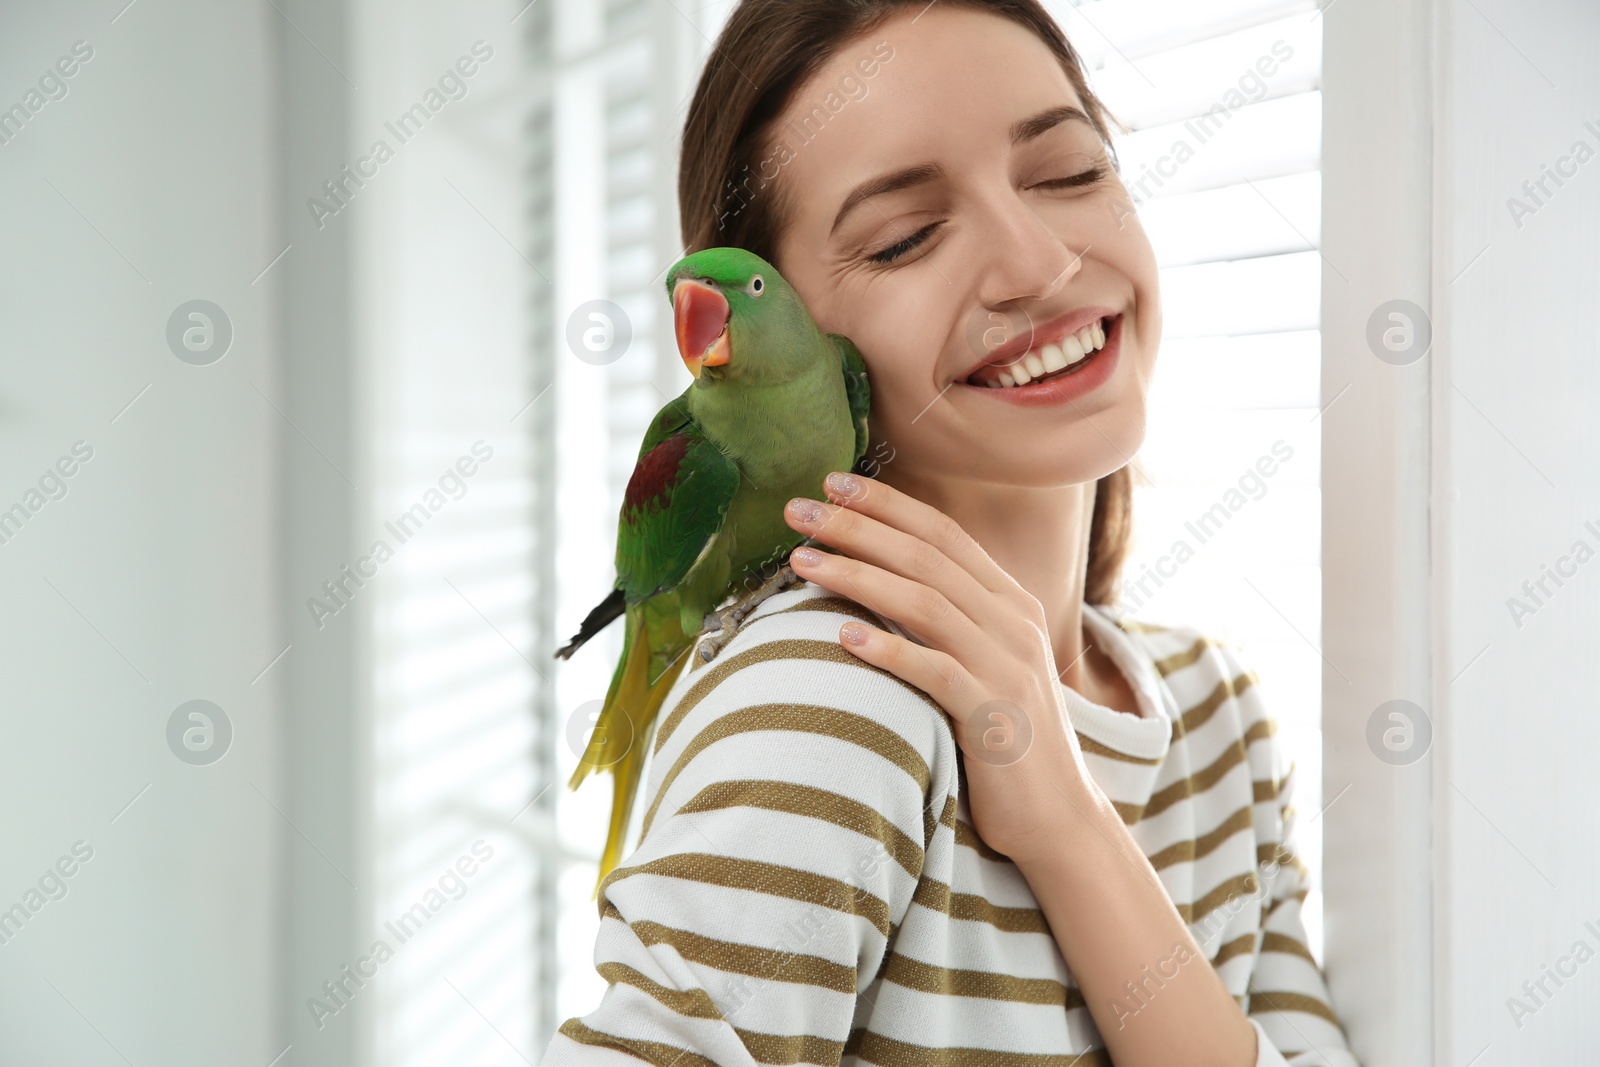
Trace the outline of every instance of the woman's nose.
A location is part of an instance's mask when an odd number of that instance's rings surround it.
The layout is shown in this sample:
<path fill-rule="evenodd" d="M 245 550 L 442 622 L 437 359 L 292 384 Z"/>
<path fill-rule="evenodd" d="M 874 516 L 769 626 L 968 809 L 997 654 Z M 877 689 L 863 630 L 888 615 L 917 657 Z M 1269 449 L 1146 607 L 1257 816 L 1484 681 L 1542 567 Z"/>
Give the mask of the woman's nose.
<path fill-rule="evenodd" d="M 1057 293 L 1081 270 L 1082 260 L 1089 246 L 1073 247 L 1059 235 L 1030 207 L 1013 194 L 1008 204 L 994 212 L 990 226 L 982 227 L 990 236 L 980 298 L 984 304 L 994 306 L 1013 301 L 1047 299 Z"/>

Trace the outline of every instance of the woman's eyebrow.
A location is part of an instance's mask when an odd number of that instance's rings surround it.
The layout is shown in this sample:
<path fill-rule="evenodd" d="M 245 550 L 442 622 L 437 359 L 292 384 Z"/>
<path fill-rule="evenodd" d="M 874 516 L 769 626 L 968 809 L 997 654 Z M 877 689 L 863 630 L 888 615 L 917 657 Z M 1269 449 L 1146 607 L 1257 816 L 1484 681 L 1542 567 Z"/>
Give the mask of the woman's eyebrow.
<path fill-rule="evenodd" d="M 853 188 L 843 201 L 830 229 L 830 237 L 836 232 L 846 215 L 863 201 L 871 197 L 942 179 L 945 175 L 944 167 L 934 162 L 924 162 L 869 179 Z M 1018 121 L 1010 129 L 1010 140 L 1013 145 L 1020 145 L 1036 138 L 1065 121 L 1078 120 L 1092 126 L 1088 116 L 1078 107 L 1063 105 L 1047 109 L 1035 115 Z"/>
<path fill-rule="evenodd" d="M 870 179 L 857 185 L 845 198 L 830 228 L 830 237 L 836 232 L 844 217 L 862 202 L 871 197 L 942 179 L 945 175 L 944 167 L 934 162 L 923 162 Z"/>
<path fill-rule="evenodd" d="M 1047 109 L 1031 117 L 1019 121 L 1012 126 L 1010 136 L 1012 145 L 1020 145 L 1039 136 L 1065 121 L 1072 120 L 1079 120 L 1092 127 L 1093 125 L 1086 113 L 1076 106 L 1063 105 Z"/>

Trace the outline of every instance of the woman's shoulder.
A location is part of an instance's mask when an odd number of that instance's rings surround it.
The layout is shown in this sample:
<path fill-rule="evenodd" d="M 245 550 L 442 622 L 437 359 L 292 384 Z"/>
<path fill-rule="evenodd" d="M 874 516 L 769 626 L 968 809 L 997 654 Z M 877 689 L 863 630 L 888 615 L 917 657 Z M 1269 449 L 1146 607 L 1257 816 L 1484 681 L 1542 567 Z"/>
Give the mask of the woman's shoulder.
<path fill-rule="evenodd" d="M 744 609 L 732 632 L 709 659 L 703 657 L 709 635 L 702 635 L 688 655 L 688 662 L 664 702 L 654 744 L 657 754 L 680 746 L 734 712 L 744 713 L 744 718 L 778 724 L 795 733 L 847 733 L 846 739 L 884 749 L 889 739 L 877 736 L 882 730 L 900 736 L 926 762 L 932 762 L 949 730 L 941 708 L 931 697 L 887 671 L 858 659 L 840 643 L 839 628 L 851 619 L 883 629 L 891 628 L 882 617 L 855 601 L 799 577 L 785 567 L 773 589 L 757 603 L 754 592 L 746 591 L 722 608 L 723 613 Z"/>
<path fill-rule="evenodd" d="M 839 627 L 851 619 L 886 628 L 884 620 L 860 604 L 796 576 L 752 607 L 709 661 L 699 657 L 700 640 L 663 703 L 652 743 L 645 831 L 661 817 L 706 803 L 705 797 L 734 789 L 770 793 L 778 786 L 797 808 L 853 813 L 850 820 L 888 818 L 912 838 L 928 839 L 927 800 L 957 790 L 956 745 L 941 707 L 924 693 L 892 674 L 856 658 L 839 642 Z"/>

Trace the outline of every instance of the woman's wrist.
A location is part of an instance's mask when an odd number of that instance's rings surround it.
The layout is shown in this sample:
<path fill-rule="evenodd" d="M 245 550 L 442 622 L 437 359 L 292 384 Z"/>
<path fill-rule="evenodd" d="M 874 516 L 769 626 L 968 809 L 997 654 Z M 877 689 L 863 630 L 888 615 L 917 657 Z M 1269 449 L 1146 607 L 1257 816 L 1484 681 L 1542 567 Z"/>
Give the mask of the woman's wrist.
<path fill-rule="evenodd" d="M 1078 759 L 1072 767 L 1049 776 L 1039 794 L 1039 809 L 1050 813 L 1040 832 L 1033 835 L 1031 844 L 1008 853 L 1009 858 L 1027 875 L 1030 869 L 1041 870 L 1053 868 L 1064 858 L 1080 852 L 1082 841 L 1105 838 L 1108 825 L 1123 829 L 1121 817 L 1104 791 Z"/>

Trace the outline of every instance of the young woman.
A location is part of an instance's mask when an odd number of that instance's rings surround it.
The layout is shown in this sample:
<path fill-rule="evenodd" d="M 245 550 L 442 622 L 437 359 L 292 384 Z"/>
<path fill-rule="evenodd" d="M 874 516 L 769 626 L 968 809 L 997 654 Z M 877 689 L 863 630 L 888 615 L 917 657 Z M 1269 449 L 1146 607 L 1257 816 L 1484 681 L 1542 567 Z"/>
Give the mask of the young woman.
<path fill-rule="evenodd" d="M 1141 444 L 1161 322 L 1156 262 L 1114 166 L 1107 112 L 1090 91 L 1077 56 L 1036 0 L 744 0 L 733 13 L 701 77 L 683 136 L 680 207 L 688 247 L 743 246 L 770 261 L 800 294 L 823 330 L 850 336 L 866 358 L 872 390 L 870 473 L 830 475 L 825 501 L 791 501 L 789 523 L 833 551 L 795 550 L 788 574 L 708 665 L 695 655 L 666 700 L 654 740 L 642 843 L 602 884 L 596 966 L 611 985 L 597 1009 L 556 1033 L 544 1063 L 1104 1065 L 1355 1065 L 1300 920 L 1307 870 L 1292 850 L 1292 771 L 1250 673 L 1234 652 L 1190 628 L 1131 622 L 1110 611 L 1128 533 L 1129 461 Z"/>

